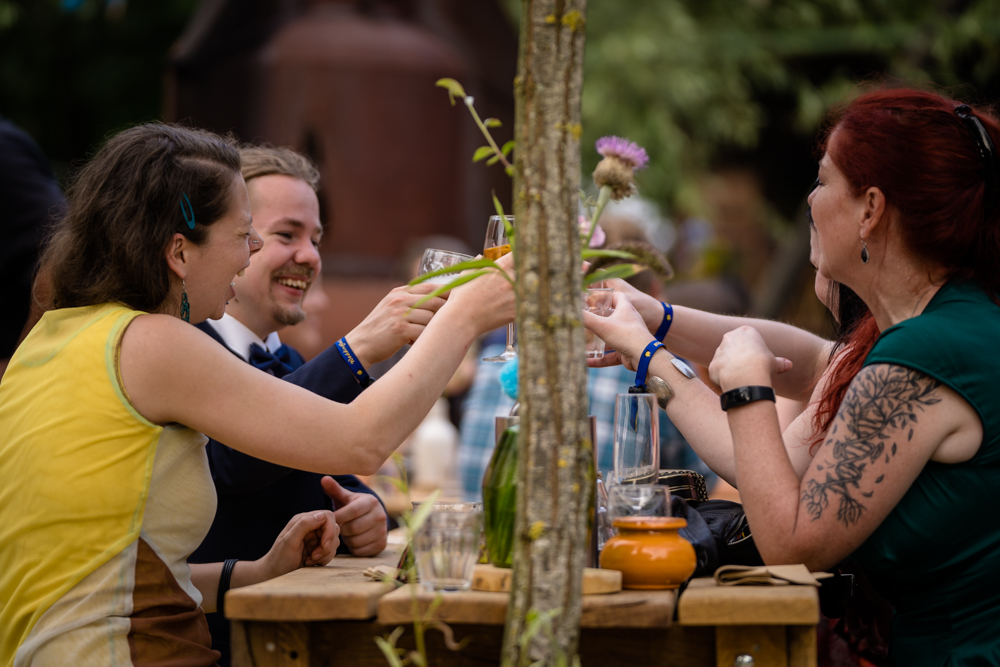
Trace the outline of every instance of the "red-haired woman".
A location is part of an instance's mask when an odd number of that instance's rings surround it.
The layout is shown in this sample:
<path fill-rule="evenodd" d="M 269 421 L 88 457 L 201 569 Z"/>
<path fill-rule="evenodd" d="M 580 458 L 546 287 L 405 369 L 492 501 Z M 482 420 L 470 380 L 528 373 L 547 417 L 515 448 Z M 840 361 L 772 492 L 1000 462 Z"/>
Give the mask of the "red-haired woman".
<path fill-rule="evenodd" d="M 848 286 L 863 300 L 880 335 L 853 376 L 813 455 L 808 446 L 812 434 L 788 428 L 782 437 L 771 398 L 776 390 L 803 388 L 803 378 L 819 376 L 825 366 L 822 356 L 748 325 L 724 334 L 709 368 L 712 379 L 722 388 L 727 420 L 717 419 L 719 399 L 701 384 L 686 378 L 650 340 L 649 327 L 623 296 L 610 319 L 586 317 L 586 324 L 622 355 L 625 364 L 665 379 L 676 392 L 666 411 L 710 467 L 738 487 L 762 557 L 769 563 L 804 563 L 814 570 L 829 568 L 851 555 L 895 605 L 890 654 L 898 665 L 1000 664 L 1000 528 L 981 520 L 1000 482 L 1000 402 L 993 384 L 1000 371 L 994 346 L 1000 335 L 1000 223 L 997 145 L 1000 125 L 991 114 L 929 92 L 905 89 L 878 89 L 856 98 L 835 118 L 823 142 L 818 185 L 809 196 L 820 275 Z M 838 364 L 818 390 L 824 398 L 845 381 L 846 364 Z M 805 362 L 797 369 L 774 353 Z M 678 313 L 674 326 L 680 329 L 684 313 Z"/>

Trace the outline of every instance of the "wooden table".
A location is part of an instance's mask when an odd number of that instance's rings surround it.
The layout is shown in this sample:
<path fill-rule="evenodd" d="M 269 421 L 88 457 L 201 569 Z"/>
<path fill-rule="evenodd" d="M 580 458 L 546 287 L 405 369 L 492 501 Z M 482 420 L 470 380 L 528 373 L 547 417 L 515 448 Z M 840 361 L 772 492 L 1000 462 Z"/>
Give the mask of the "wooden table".
<path fill-rule="evenodd" d="M 674 591 L 632 591 L 584 597 L 579 651 L 583 665 L 650 667 L 671 665 L 731 667 L 739 654 L 753 655 L 757 667 L 816 667 L 816 625 L 819 619 L 818 595 L 813 587 L 717 587 L 712 579 L 696 579 L 678 598 Z M 422 615 L 436 596 L 411 586 L 398 588 L 366 579 L 362 573 L 367 567 L 396 564 L 396 552 L 391 548 L 375 559 L 337 558 L 327 567 L 302 569 L 268 582 L 230 591 L 226 597 L 226 614 L 232 621 L 233 667 L 321 666 L 384 667 L 388 664 L 372 638 L 389 634 L 395 627 L 412 623 L 414 597 Z M 439 631 L 427 631 L 428 652 L 433 665 L 498 665 L 508 594 L 471 591 L 445 594 L 433 617 L 450 625 L 456 641 L 467 641 L 461 652 L 449 651 Z M 412 627 L 408 627 L 397 645 L 413 649 Z"/>

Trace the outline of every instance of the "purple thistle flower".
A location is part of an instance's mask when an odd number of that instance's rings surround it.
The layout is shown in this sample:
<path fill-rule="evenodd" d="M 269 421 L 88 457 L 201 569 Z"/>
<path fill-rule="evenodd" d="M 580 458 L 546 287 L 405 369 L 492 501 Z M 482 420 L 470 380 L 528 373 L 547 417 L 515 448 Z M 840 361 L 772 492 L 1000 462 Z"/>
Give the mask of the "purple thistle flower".
<path fill-rule="evenodd" d="M 634 170 L 643 169 L 647 164 L 649 159 L 645 149 L 634 142 L 615 136 L 605 136 L 596 141 L 596 151 L 604 157 L 614 157 L 625 163 Z"/>

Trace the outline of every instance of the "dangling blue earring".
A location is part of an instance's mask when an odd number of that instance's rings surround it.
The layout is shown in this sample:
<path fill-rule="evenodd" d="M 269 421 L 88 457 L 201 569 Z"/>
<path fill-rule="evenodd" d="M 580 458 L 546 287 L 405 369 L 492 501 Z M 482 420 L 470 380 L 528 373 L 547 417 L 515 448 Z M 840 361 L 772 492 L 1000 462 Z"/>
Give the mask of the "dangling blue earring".
<path fill-rule="evenodd" d="M 861 253 L 861 261 L 865 264 L 867 264 L 869 260 L 869 252 L 867 248 L 866 242 L 863 238 L 862 241 L 863 247 Z"/>
<path fill-rule="evenodd" d="M 190 322 L 190 305 L 187 298 L 185 281 L 182 278 L 182 288 L 181 311 L 181 319 L 186 322 Z"/>

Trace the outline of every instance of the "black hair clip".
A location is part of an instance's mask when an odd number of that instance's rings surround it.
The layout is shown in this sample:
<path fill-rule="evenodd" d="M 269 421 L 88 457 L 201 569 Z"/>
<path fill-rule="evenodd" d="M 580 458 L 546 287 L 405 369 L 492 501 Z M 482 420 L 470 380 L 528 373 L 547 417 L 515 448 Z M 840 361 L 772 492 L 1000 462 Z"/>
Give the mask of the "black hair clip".
<path fill-rule="evenodd" d="M 996 203 L 998 186 L 998 171 L 996 149 L 991 137 L 983 124 L 968 105 L 963 104 L 955 107 L 954 112 L 962 120 L 973 139 L 982 164 L 984 184 L 984 215 L 988 216 L 993 210 Z"/>

